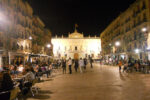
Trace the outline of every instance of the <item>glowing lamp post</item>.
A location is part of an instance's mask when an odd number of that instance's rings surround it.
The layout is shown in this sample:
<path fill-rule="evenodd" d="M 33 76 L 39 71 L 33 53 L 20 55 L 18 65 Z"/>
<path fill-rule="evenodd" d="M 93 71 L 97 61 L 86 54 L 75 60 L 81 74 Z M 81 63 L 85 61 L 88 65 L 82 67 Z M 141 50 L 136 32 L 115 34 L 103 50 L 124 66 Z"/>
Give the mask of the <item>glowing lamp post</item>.
<path fill-rule="evenodd" d="M 118 40 L 115 44 L 117 47 L 120 46 L 120 42 Z"/>
<path fill-rule="evenodd" d="M 141 30 L 144 34 L 144 38 L 146 39 L 148 48 L 150 48 L 150 41 L 149 43 L 150 38 L 149 35 L 150 37 L 149 29 L 147 27 L 143 27 Z M 150 53 L 149 52 L 147 53 L 145 52 L 145 48 L 144 50 L 141 51 L 144 51 L 145 54 L 148 55 L 148 59 L 150 59 L 149 56 L 150 58 Z M 146 44 L 145 43 L 145 45 L 146 45 Z"/>
<path fill-rule="evenodd" d="M 30 35 L 29 40 L 32 40 L 32 37 Z"/>
<path fill-rule="evenodd" d="M 139 54 L 138 53 L 141 51 L 139 49 L 135 49 L 135 53 Z"/>
<path fill-rule="evenodd" d="M 140 54 L 139 56 L 140 53 L 140 50 L 139 49 L 135 49 L 134 52 L 138 55 L 138 59 L 140 58 Z"/>
<path fill-rule="evenodd" d="M 50 48 L 52 46 L 49 44 L 47 44 L 47 48 Z"/>
<path fill-rule="evenodd" d="M 145 27 L 141 29 L 143 31 L 141 32 L 146 32 L 147 31 L 147 27 L 146 29 Z"/>
<path fill-rule="evenodd" d="M 47 56 L 48 54 L 50 57 L 51 51 L 49 50 L 51 46 L 51 44 L 47 44 L 46 48 L 47 46 L 48 50 L 47 54 L 48 52 Z M 49 61 L 49 60 L 48 59 L 48 61 Z"/>
<path fill-rule="evenodd" d="M 116 43 L 115 41 L 115 46 L 118 47 L 120 46 L 120 42 L 118 40 Z M 117 58 L 118 58 L 119 61 L 119 54 Z"/>

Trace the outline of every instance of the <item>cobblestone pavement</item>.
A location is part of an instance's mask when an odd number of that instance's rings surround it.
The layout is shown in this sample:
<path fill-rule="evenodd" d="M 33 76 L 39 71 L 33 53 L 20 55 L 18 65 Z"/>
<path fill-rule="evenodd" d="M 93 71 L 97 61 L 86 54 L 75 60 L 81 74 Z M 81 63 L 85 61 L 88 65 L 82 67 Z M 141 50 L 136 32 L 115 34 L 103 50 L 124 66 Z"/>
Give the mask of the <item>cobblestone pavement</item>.
<path fill-rule="evenodd" d="M 34 97 L 29 98 L 26 100 L 150 100 L 150 74 L 133 73 L 127 74 L 129 73 L 119 73 L 118 68 L 119 67 L 105 66 L 101 66 L 97 64 L 94 64 L 94 68 L 92 69 L 88 67 L 86 72 L 82 73 L 82 74 L 78 72 L 78 73 L 73 72 L 73 74 L 72 75 L 68 74 L 60 74 L 55 76 L 57 77 L 50 78 L 45 81 L 38 84 L 37 84 L 41 89 L 39 94 Z"/>

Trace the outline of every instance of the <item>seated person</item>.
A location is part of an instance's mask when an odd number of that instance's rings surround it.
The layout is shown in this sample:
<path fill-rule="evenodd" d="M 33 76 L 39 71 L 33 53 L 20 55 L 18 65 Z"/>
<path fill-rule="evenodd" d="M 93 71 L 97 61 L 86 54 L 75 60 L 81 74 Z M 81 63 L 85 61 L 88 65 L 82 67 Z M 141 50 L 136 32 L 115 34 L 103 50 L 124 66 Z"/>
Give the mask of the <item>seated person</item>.
<path fill-rule="evenodd" d="M 39 66 L 37 64 L 34 68 L 34 71 L 37 73 L 39 69 Z"/>
<path fill-rule="evenodd" d="M 35 80 L 35 76 L 34 71 L 33 73 L 31 69 L 26 69 L 25 80 L 26 81 L 33 82 L 34 78 Z"/>
<path fill-rule="evenodd" d="M 5 72 L 1 72 L 0 75 L 0 92 L 5 91 L 7 91 L 12 90 L 14 85 L 9 73 Z"/>
<path fill-rule="evenodd" d="M 15 74 L 15 66 L 11 65 L 10 66 L 10 74 Z"/>

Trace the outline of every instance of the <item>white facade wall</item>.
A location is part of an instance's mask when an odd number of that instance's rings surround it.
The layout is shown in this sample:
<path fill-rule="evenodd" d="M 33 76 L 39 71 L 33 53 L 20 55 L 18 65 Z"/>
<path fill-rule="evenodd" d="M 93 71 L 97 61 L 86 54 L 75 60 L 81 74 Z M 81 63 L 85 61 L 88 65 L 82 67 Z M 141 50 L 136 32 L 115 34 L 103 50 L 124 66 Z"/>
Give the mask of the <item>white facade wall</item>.
<path fill-rule="evenodd" d="M 85 55 L 88 55 L 86 56 L 91 55 L 89 56 L 94 55 L 94 57 L 92 58 L 97 59 L 99 54 L 100 54 L 101 50 L 101 42 L 100 38 L 96 38 L 92 37 L 94 38 L 52 38 L 53 50 L 54 56 L 60 58 L 65 57 L 65 55 L 68 55 L 66 56 L 67 58 L 71 57 L 72 59 L 74 58 L 74 54 L 77 53 L 79 54 L 79 58 L 85 58 Z M 74 49 L 77 47 L 77 50 Z"/>

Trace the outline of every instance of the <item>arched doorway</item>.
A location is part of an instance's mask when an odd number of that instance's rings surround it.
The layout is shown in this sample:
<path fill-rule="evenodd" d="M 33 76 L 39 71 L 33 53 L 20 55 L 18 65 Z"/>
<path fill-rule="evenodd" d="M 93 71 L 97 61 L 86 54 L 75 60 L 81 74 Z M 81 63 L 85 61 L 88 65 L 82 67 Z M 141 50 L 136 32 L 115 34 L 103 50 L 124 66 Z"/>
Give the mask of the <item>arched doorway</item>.
<path fill-rule="evenodd" d="M 79 54 L 78 53 L 74 53 L 74 59 L 78 59 L 79 58 Z"/>

